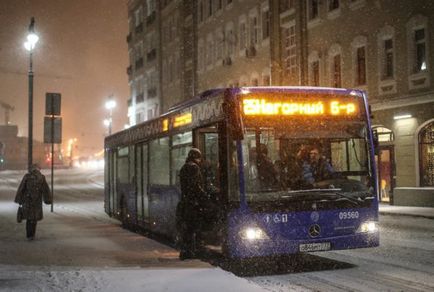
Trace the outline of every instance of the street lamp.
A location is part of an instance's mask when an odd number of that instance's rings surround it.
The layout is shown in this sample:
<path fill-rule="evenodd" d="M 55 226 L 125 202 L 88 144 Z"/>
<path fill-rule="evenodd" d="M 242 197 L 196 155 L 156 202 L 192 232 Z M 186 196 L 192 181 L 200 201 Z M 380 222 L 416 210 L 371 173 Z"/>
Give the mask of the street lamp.
<path fill-rule="evenodd" d="M 115 109 L 116 105 L 116 101 L 114 100 L 112 94 L 107 101 L 106 100 L 105 106 L 109 111 L 109 119 L 104 120 L 104 123 L 107 127 L 108 125 L 108 134 L 111 135 L 112 131 L 112 112 L 114 107 Z"/>
<path fill-rule="evenodd" d="M 106 126 L 108 128 L 110 125 L 110 120 L 108 119 L 104 119 L 103 122 L 104 126 Z"/>
<path fill-rule="evenodd" d="M 33 51 L 39 39 L 39 37 L 35 34 L 34 30 L 35 20 L 32 16 L 28 31 L 27 40 L 24 44 L 25 49 L 29 52 L 29 61 L 28 84 L 28 92 L 29 96 L 28 101 L 28 169 L 30 170 L 32 164 L 33 140 L 33 70 L 32 57 Z"/>

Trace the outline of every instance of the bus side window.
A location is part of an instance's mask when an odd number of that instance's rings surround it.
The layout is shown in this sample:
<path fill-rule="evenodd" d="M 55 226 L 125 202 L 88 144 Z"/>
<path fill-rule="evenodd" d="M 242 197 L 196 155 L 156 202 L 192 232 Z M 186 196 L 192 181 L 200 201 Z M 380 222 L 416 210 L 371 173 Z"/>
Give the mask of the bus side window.
<path fill-rule="evenodd" d="M 219 196 L 220 188 L 220 174 L 219 151 L 219 135 L 217 126 L 214 125 L 199 129 L 196 131 L 197 135 L 197 146 L 202 152 L 202 172 L 204 184 L 204 188 L 210 197 L 215 199 Z"/>
<path fill-rule="evenodd" d="M 192 146 L 192 131 L 187 132 L 173 135 L 172 138 L 172 142 L 171 155 L 172 161 L 171 168 L 171 185 L 174 185 L 180 188 L 180 182 L 179 173 L 181 168 L 184 164 L 186 160 L 187 155 Z"/>

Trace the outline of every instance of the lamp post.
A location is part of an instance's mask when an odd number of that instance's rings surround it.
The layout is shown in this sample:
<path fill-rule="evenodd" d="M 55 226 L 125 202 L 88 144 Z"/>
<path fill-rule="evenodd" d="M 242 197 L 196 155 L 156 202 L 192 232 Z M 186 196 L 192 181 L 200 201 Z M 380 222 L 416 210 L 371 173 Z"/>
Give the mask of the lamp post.
<path fill-rule="evenodd" d="M 32 16 L 28 31 L 27 40 L 24 44 L 25 49 L 29 52 L 29 61 L 28 84 L 28 96 L 29 94 L 28 103 L 28 169 L 30 170 L 32 163 L 33 141 L 33 69 L 32 56 L 35 46 L 39 39 L 39 37 L 35 34 L 34 30 L 35 20 Z"/>
<path fill-rule="evenodd" d="M 103 122 L 104 126 L 108 128 L 110 131 L 110 120 L 108 119 L 104 119 Z M 110 135 L 110 134 L 111 133 L 107 134 Z"/>
<path fill-rule="evenodd" d="M 104 124 L 107 126 L 108 126 L 108 134 L 111 135 L 112 131 L 112 112 L 114 107 L 115 109 L 116 105 L 116 101 L 114 100 L 112 94 L 107 101 L 106 100 L 105 106 L 109 111 L 109 118 L 108 120 L 104 120 Z"/>

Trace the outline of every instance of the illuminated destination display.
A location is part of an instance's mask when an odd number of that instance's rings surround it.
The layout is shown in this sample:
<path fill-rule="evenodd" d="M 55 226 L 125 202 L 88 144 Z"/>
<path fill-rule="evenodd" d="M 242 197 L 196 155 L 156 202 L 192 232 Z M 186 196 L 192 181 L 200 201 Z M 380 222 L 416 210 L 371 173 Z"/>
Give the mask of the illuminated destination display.
<path fill-rule="evenodd" d="M 163 131 L 167 131 L 169 128 L 169 121 L 168 119 L 164 119 L 162 125 L 162 129 Z"/>
<path fill-rule="evenodd" d="M 173 123 L 173 127 L 178 127 L 189 124 L 192 122 L 192 114 L 190 113 L 186 113 L 175 117 Z"/>
<path fill-rule="evenodd" d="M 269 101 L 265 99 L 247 98 L 243 100 L 243 111 L 245 115 L 276 115 L 299 116 L 319 116 L 323 115 L 344 116 L 352 116 L 358 113 L 357 103 L 353 102 L 345 102 L 341 100 L 319 101 Z"/>

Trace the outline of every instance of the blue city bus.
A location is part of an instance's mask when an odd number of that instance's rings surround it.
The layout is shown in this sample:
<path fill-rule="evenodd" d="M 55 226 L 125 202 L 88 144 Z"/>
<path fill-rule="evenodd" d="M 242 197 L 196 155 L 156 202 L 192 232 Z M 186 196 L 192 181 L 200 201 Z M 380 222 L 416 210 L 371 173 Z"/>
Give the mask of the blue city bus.
<path fill-rule="evenodd" d="M 124 226 L 133 230 L 144 230 L 176 241 L 177 234 L 175 210 L 180 197 L 179 172 L 191 147 L 199 148 L 203 155 L 202 165 L 204 181 L 204 188 L 207 192 L 201 216 L 203 245 L 208 249 L 222 253 L 225 257 L 242 259 L 265 256 L 276 256 L 319 251 L 374 247 L 379 245 L 378 216 L 378 190 L 374 154 L 375 136 L 372 131 L 366 93 L 360 90 L 310 87 L 240 87 L 209 90 L 174 107 L 160 117 L 139 124 L 105 138 L 105 212 L 120 220 Z M 311 155 L 319 157 L 328 170 L 327 174 L 313 176 L 307 163 Z"/>

